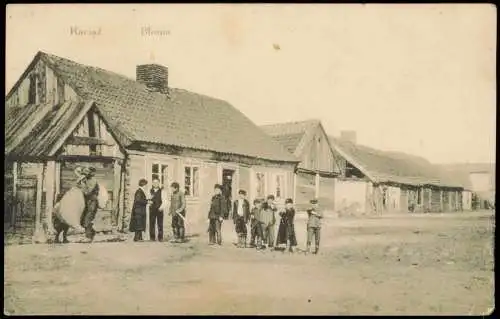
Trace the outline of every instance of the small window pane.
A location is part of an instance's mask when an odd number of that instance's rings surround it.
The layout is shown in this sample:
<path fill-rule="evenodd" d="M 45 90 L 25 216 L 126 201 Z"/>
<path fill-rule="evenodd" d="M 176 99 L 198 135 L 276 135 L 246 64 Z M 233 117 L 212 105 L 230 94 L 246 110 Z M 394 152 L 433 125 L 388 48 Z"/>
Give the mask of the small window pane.
<path fill-rule="evenodd" d="M 152 173 L 159 173 L 159 165 L 157 164 L 153 164 L 152 167 Z"/>
<path fill-rule="evenodd" d="M 161 185 L 165 187 L 168 182 L 168 165 L 162 165 L 161 178 Z"/>
<path fill-rule="evenodd" d="M 185 195 L 191 195 L 191 168 L 189 167 L 185 167 Z"/>

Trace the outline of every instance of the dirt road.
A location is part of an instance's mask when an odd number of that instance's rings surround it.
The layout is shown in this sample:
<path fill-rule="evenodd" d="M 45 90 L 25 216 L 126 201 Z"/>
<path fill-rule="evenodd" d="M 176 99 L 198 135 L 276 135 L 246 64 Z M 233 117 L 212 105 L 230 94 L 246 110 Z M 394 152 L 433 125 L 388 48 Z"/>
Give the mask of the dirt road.
<path fill-rule="evenodd" d="M 492 254 L 494 219 L 491 212 L 389 216 L 381 218 L 333 219 L 326 221 L 322 231 L 322 247 L 319 255 L 290 254 L 278 252 L 236 248 L 231 243 L 233 232 L 226 224 L 226 240 L 223 247 L 208 247 L 205 233 L 185 244 L 120 242 L 114 243 L 9 246 L 5 248 L 4 312 L 14 314 L 352 314 L 488 314 L 494 305 L 494 263 Z M 303 249 L 305 230 L 304 220 L 299 219 L 296 226 L 299 244 Z"/>

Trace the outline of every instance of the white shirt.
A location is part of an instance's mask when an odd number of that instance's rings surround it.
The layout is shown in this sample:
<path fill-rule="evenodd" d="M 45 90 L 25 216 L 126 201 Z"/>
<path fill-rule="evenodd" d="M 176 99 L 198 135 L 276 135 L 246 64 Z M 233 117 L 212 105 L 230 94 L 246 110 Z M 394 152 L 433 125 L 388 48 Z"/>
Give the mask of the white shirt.
<path fill-rule="evenodd" d="M 243 206 L 244 200 L 239 199 L 237 200 L 238 202 L 238 209 L 237 213 L 239 216 L 243 216 Z"/>

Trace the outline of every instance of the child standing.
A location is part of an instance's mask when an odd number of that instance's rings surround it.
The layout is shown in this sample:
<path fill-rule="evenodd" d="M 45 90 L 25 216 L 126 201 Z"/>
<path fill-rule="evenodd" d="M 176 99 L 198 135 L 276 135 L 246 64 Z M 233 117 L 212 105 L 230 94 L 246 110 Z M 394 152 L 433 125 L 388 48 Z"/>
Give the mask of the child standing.
<path fill-rule="evenodd" d="M 313 235 L 315 239 L 315 249 L 313 253 L 317 254 L 319 250 L 320 239 L 321 221 L 323 215 L 318 206 L 318 199 L 314 199 L 310 201 L 312 207 L 307 210 L 308 215 L 307 230 L 307 251 L 309 253 Z"/>
<path fill-rule="evenodd" d="M 289 197 L 285 202 L 285 210 L 279 213 L 281 217 L 279 226 L 278 231 L 278 235 L 276 244 L 277 246 L 282 244 L 287 245 L 289 252 L 293 252 L 293 247 L 297 246 L 296 236 L 295 235 L 294 224 L 295 210 L 293 206 L 293 200 Z"/>
<path fill-rule="evenodd" d="M 277 210 L 274 203 L 275 198 L 274 195 L 269 195 L 266 202 L 263 205 L 261 215 L 261 222 L 263 223 L 263 227 L 265 242 L 269 248 L 274 248 L 274 229 L 276 221 L 275 213 Z"/>
<path fill-rule="evenodd" d="M 250 247 L 256 247 L 255 243 L 257 238 L 257 247 L 258 249 L 262 248 L 263 234 L 263 230 L 261 220 L 262 201 L 259 199 L 255 199 L 253 202 L 253 207 L 251 211 L 250 218 L 251 232 Z"/>
<path fill-rule="evenodd" d="M 248 200 L 244 197 L 246 197 L 246 191 L 241 189 L 238 193 L 239 197 L 238 199 L 234 201 L 233 210 L 233 220 L 235 225 L 235 229 L 238 237 L 238 242 L 237 246 L 240 248 L 246 247 L 247 231 L 247 225 L 250 213 L 250 207 Z"/>

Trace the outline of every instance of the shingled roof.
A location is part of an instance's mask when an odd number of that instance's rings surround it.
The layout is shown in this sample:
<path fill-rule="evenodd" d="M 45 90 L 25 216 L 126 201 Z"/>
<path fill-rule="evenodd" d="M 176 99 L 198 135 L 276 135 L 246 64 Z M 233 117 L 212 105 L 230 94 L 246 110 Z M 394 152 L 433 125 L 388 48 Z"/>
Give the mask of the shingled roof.
<path fill-rule="evenodd" d="M 362 170 L 372 181 L 380 183 L 387 182 L 416 186 L 423 185 L 428 185 L 453 188 L 464 188 L 463 181 L 458 180 L 425 159 L 421 157 L 400 152 L 394 152 L 384 151 L 342 140 L 338 138 L 330 137 L 331 144 L 340 155 L 345 155 L 346 159 L 353 165 Z"/>
<path fill-rule="evenodd" d="M 98 109 L 124 147 L 130 146 L 133 142 L 143 142 L 212 151 L 224 154 L 234 154 L 280 162 L 298 162 L 297 159 L 271 138 L 241 112 L 225 101 L 180 89 L 171 88 L 168 97 L 164 94 L 148 91 L 146 86 L 122 75 L 96 67 L 88 66 L 40 51 L 34 59 L 40 58 L 67 84 L 72 87 L 79 96 L 88 101 L 94 101 Z"/>

